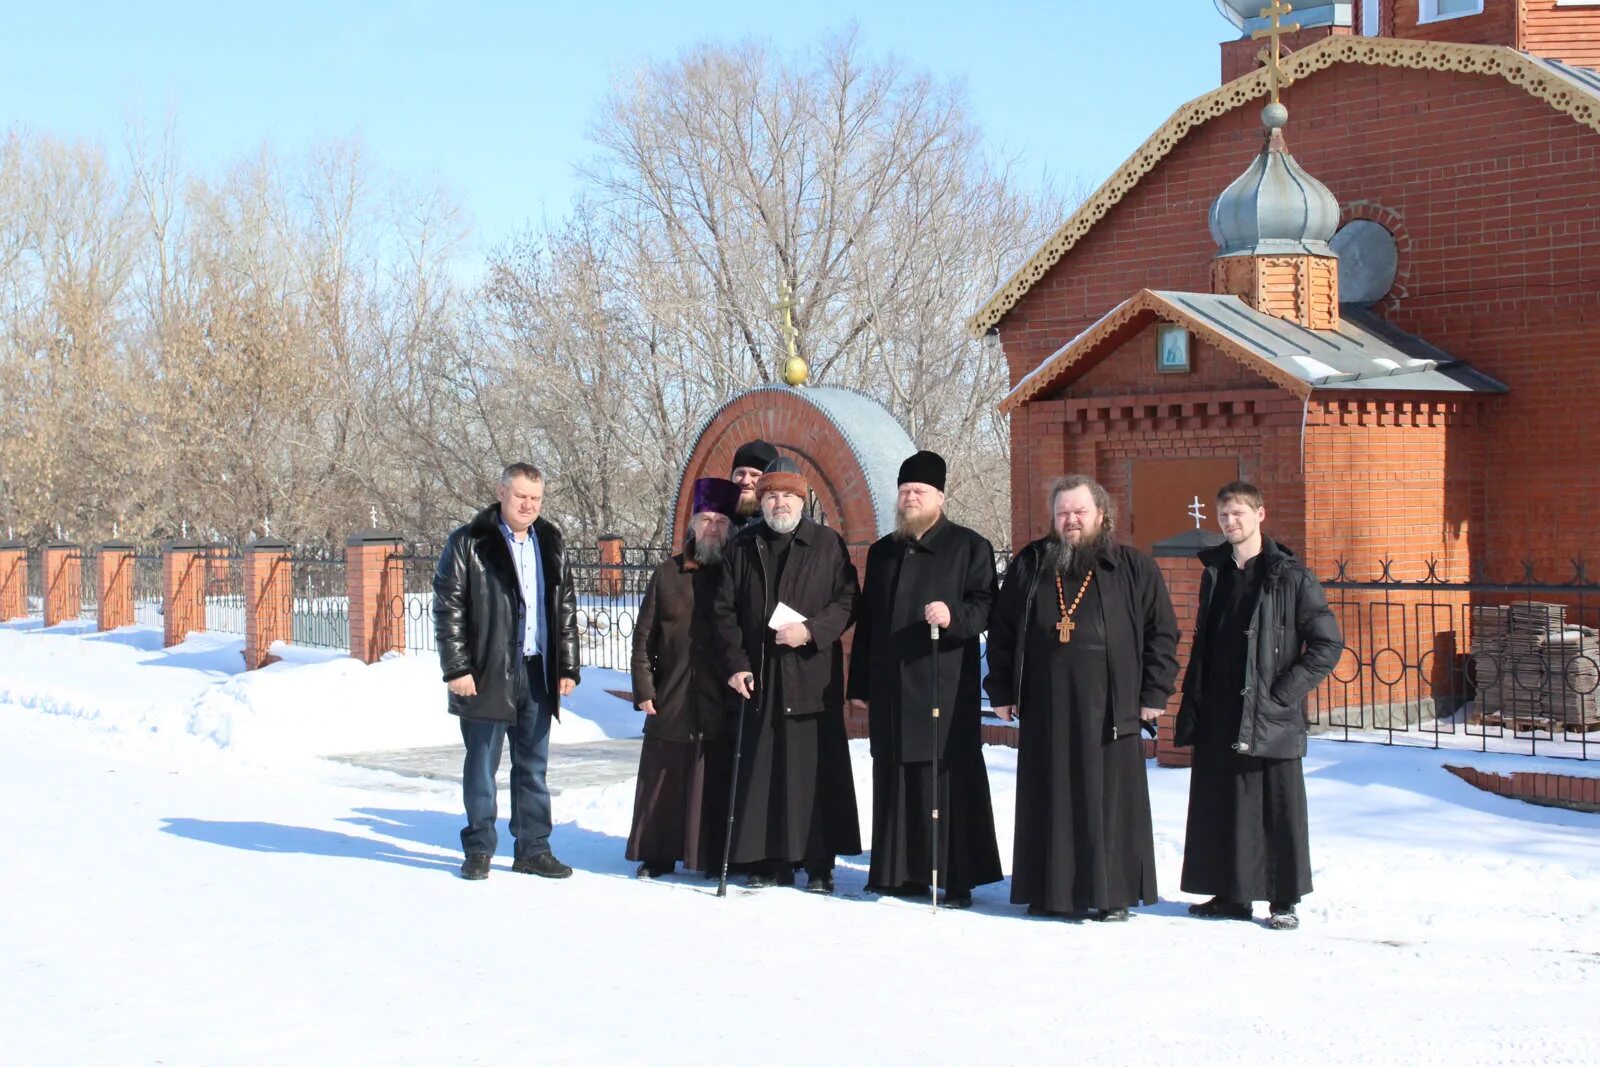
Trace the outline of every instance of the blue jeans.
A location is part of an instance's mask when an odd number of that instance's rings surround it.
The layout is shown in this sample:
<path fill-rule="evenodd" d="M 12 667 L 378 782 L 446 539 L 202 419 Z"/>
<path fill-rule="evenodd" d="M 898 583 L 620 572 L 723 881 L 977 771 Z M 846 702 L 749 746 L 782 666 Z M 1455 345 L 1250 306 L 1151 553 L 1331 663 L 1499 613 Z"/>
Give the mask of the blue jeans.
<path fill-rule="evenodd" d="M 511 740 L 510 827 L 517 859 L 550 852 L 549 838 L 552 830 L 551 798 L 546 779 L 553 702 L 545 681 L 542 659 L 527 660 L 528 699 L 520 706 L 514 723 L 461 718 L 460 725 L 464 744 L 463 795 L 468 824 L 460 833 L 464 852 L 493 854 L 497 847 L 497 776 L 504 741 L 509 731 Z"/>

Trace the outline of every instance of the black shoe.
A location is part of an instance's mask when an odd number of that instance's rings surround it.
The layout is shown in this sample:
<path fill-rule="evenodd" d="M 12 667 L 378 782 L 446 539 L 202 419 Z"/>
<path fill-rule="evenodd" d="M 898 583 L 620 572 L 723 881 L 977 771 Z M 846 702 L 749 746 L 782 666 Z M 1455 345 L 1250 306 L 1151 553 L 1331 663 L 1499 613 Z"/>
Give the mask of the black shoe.
<path fill-rule="evenodd" d="M 544 852 L 516 859 L 511 869 L 517 873 L 532 874 L 547 878 L 560 879 L 570 877 L 573 872 L 571 867 L 561 862 L 550 852 Z"/>
<path fill-rule="evenodd" d="M 1250 920 L 1252 916 L 1251 904 L 1226 900 L 1221 897 L 1214 897 L 1208 901 L 1190 905 L 1188 911 L 1190 915 L 1205 918 L 1240 920 Z"/>
<path fill-rule="evenodd" d="M 953 893 L 946 891 L 942 904 L 946 908 L 954 910 L 961 910 L 970 909 L 974 903 L 970 891 Z"/>
<path fill-rule="evenodd" d="M 807 892 L 822 894 L 832 894 L 834 890 L 834 879 L 831 871 L 824 872 L 808 872 L 808 881 L 805 887 Z"/>
<path fill-rule="evenodd" d="M 930 888 L 927 884 L 915 883 L 902 883 L 894 887 L 880 888 L 868 887 L 868 891 L 880 896 L 904 899 L 927 898 L 930 893 Z"/>
<path fill-rule="evenodd" d="M 640 863 L 635 872 L 635 878 L 654 879 L 674 873 L 676 864 L 652 864 L 648 862 Z"/>
<path fill-rule="evenodd" d="M 1116 907 L 1118 908 L 1100 909 L 1093 918 L 1101 922 L 1126 922 L 1130 920 L 1131 916 L 1130 910 L 1125 907 Z"/>
<path fill-rule="evenodd" d="M 1282 906 L 1272 905 L 1266 925 L 1269 929 L 1280 930 L 1293 930 L 1299 928 L 1299 920 L 1293 905 Z"/>
<path fill-rule="evenodd" d="M 1030 917 L 1041 918 L 1048 918 L 1075 923 L 1081 922 L 1090 916 L 1088 912 L 1079 910 L 1071 911 L 1052 910 L 1037 904 L 1029 904 L 1025 913 Z"/>
<path fill-rule="evenodd" d="M 460 869 L 460 877 L 466 880 L 482 880 L 488 877 L 491 867 L 491 856 L 487 853 L 471 853 L 466 855 Z"/>
<path fill-rule="evenodd" d="M 750 888 L 763 888 L 775 886 L 794 886 L 794 871 L 786 862 L 774 865 L 762 865 L 750 870 L 746 878 L 746 885 Z"/>

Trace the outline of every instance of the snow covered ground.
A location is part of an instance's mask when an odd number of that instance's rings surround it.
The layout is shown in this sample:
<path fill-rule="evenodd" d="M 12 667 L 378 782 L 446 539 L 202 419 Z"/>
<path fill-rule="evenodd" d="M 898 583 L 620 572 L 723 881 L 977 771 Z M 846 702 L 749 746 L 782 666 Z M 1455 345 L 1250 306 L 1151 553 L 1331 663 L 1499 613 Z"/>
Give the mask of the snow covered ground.
<path fill-rule="evenodd" d="M 866 859 L 843 860 L 834 900 L 778 888 L 717 899 L 697 877 L 640 884 L 622 857 L 633 784 L 567 791 L 556 798 L 555 851 L 578 870 L 564 883 L 513 875 L 504 855 L 485 884 L 456 879 L 459 800 L 452 784 L 361 770 L 320 755 L 458 742 L 432 662 L 398 657 L 369 667 L 326 653 L 289 650 L 285 663 L 243 675 L 237 638 L 201 635 L 162 651 L 158 632 L 136 627 L 103 635 L 23 623 L 0 627 L 0 795 L 7 865 L 0 883 L 0 1032 L 7 1064 L 775 1063 L 1342 1062 L 1596 1062 L 1600 1057 L 1600 816 L 1530 806 L 1479 792 L 1440 769 L 1447 759 L 1500 769 L 1589 770 L 1572 762 L 1317 742 L 1307 762 L 1316 884 L 1297 933 L 1188 919 L 1178 889 L 1187 773 L 1151 769 L 1163 901 L 1121 927 L 1027 919 L 1006 902 L 1007 885 L 979 888 L 973 912 L 931 914 L 926 906 L 860 897 Z M 621 675 L 596 671 L 574 695 L 554 736 L 558 743 L 637 735 L 638 715 L 604 690 L 626 685 Z M 1004 857 L 1009 865 L 1015 753 L 992 748 L 989 763 Z M 857 787 L 867 825 L 869 760 L 856 744 Z"/>

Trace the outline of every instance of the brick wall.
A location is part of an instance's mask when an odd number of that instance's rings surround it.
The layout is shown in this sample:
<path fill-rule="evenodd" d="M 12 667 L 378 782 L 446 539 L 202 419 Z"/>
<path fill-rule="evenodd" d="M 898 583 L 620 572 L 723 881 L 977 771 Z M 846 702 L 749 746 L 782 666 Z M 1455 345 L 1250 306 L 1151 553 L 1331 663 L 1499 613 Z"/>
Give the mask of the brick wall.
<path fill-rule="evenodd" d="M 1518 8 L 1529 0 L 1484 0 L 1482 13 L 1423 23 L 1419 21 L 1421 8 L 1419 0 L 1385 0 L 1383 18 L 1386 36 L 1422 40 L 1518 46 Z"/>
<path fill-rule="evenodd" d="M 1573 64 L 1595 68 L 1600 67 L 1600 7 L 1558 7 L 1557 0 L 1521 0 L 1523 10 L 1521 32 L 1518 47 L 1527 51 Z"/>
<path fill-rule="evenodd" d="M 1533 552 L 1553 561 L 1576 555 L 1600 556 L 1588 502 L 1600 496 L 1600 436 L 1591 434 L 1586 387 L 1598 368 L 1589 324 L 1600 320 L 1600 290 L 1593 273 L 1600 241 L 1600 137 L 1497 77 L 1340 64 L 1307 77 L 1289 90 L 1288 144 L 1299 160 L 1346 204 L 1345 217 L 1375 218 L 1400 234 L 1400 282 L 1380 310 L 1393 321 L 1509 384 L 1511 394 L 1491 400 L 1445 435 L 1411 431 L 1383 437 L 1383 469 L 1406 474 L 1406 448 L 1444 449 L 1446 478 L 1465 477 L 1466 489 L 1427 489 L 1446 509 L 1432 518 L 1407 503 L 1397 521 L 1403 527 L 1432 526 L 1440 546 L 1454 545 L 1465 529 L 1506 559 Z M 1121 300 L 1146 287 L 1207 291 L 1213 247 L 1205 221 L 1211 202 L 1247 165 L 1260 144 L 1259 108 L 1245 106 L 1193 131 L 1024 297 L 999 326 L 1014 382 Z M 1037 487 L 1065 468 L 1087 464 L 1100 446 L 1086 425 L 1067 441 L 1067 400 L 1028 404 L 1012 419 L 1014 544 L 1043 530 Z M 1281 472 L 1298 465 L 1300 410 L 1273 412 L 1279 439 L 1260 453 L 1264 486 L 1280 517 L 1294 518 L 1303 491 Z M 1380 439 L 1372 433 L 1330 435 L 1319 491 L 1357 485 L 1358 445 Z M 1492 463 L 1496 482 L 1519 486 L 1519 508 L 1487 508 L 1472 476 Z M 1183 431 L 1144 446 L 1199 448 Z M 1343 473 L 1332 465 L 1341 447 L 1349 460 Z M 1186 389 L 1148 380 L 1137 389 Z M 1349 502 L 1337 494 L 1324 503 L 1337 511 Z M 1352 521 L 1344 540 L 1362 545 Z"/>

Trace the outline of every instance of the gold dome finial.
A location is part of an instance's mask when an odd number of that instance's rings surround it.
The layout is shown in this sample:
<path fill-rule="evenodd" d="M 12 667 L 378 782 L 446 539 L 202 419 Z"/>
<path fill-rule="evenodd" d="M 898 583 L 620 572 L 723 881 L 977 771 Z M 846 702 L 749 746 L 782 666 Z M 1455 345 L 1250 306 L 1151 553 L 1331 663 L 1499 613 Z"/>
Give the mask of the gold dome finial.
<path fill-rule="evenodd" d="M 782 367 L 781 374 L 784 381 L 791 386 L 797 387 L 805 385 L 809 378 L 809 367 L 807 361 L 798 354 L 796 340 L 798 331 L 794 324 L 792 313 L 797 305 L 787 279 L 780 279 L 780 301 L 772 307 L 776 310 L 781 310 L 784 317 L 782 327 L 786 342 L 787 355 Z"/>

